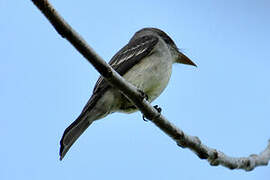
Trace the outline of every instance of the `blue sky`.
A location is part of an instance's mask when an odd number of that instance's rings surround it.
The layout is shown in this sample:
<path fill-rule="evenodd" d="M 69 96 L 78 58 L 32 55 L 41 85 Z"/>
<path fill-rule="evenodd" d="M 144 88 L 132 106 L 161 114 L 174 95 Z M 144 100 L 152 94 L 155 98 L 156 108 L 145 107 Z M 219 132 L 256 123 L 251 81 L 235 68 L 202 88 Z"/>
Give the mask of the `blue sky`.
<path fill-rule="evenodd" d="M 190 150 L 179 148 L 172 140 L 150 122 L 143 122 L 140 112 L 129 115 L 116 113 L 93 124 L 71 149 L 63 161 L 59 161 L 59 142 L 65 128 L 77 117 L 90 96 L 94 85 L 99 75 L 91 65 L 65 40 L 61 38 L 30 0 L 20 1 L 0 0 L 1 51 L 0 68 L 0 104 L 1 120 L 0 135 L 2 139 L 0 153 L 0 180 L 73 179 L 172 179 L 222 179 L 268 180 L 270 176 L 270 166 L 258 168 L 251 172 L 239 170 L 232 171 L 222 167 L 211 167 L 206 161 L 198 159 Z M 187 56 L 197 64 L 198 68 L 182 65 L 175 65 L 169 85 L 160 97 L 152 103 L 162 107 L 162 113 L 171 121 L 186 132 L 200 137 L 203 143 L 220 150 L 231 156 L 247 156 L 253 153 L 258 153 L 264 149 L 270 136 L 270 95 L 269 72 L 270 66 L 270 26 L 269 22 L 270 12 L 270 2 L 266 0 L 253 1 L 249 0 L 192 1 L 188 0 L 182 1 L 102 1 L 52 1 L 52 3 L 60 13 L 107 62 L 129 39 L 136 31 L 144 27 L 157 27 L 168 33 Z"/>

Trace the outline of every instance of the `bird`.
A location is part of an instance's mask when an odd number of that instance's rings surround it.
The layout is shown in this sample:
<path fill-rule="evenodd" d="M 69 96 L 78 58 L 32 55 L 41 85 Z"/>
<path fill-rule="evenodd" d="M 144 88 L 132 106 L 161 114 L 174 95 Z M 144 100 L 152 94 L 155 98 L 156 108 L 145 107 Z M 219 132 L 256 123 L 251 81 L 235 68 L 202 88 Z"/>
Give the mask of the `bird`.
<path fill-rule="evenodd" d="M 109 62 L 109 65 L 127 81 L 144 93 L 150 103 L 156 99 L 161 94 L 168 84 L 172 71 L 172 66 L 174 63 L 178 63 L 195 66 L 197 65 L 179 50 L 173 40 L 163 31 L 157 28 L 147 27 L 136 32 L 126 45 L 115 54 Z M 114 112 L 131 113 L 138 110 L 117 88 L 113 87 L 101 76 L 100 76 L 95 84 L 92 95 L 80 114 L 74 122 L 66 128 L 60 142 L 60 161 L 64 158 L 66 154 L 74 143 L 89 126 L 95 121 L 101 119 Z"/>

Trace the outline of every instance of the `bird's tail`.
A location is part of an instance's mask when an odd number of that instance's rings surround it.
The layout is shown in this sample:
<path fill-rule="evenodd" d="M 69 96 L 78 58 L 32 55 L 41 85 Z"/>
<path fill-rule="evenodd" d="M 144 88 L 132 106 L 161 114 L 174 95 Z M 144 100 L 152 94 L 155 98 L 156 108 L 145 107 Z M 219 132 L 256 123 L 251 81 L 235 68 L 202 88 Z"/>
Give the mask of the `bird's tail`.
<path fill-rule="evenodd" d="M 74 143 L 87 128 L 91 125 L 92 121 L 87 120 L 87 118 L 85 119 L 80 119 L 80 117 L 77 118 L 79 119 L 77 119 L 65 130 L 61 140 L 60 143 L 60 160 L 62 160 L 70 148 Z"/>
<path fill-rule="evenodd" d="M 93 121 L 100 118 L 100 115 L 101 117 L 103 113 L 102 112 L 98 112 L 95 107 L 94 107 L 97 101 L 96 101 L 98 98 L 99 97 L 95 95 L 93 96 L 92 96 L 86 105 L 82 112 L 79 116 L 71 125 L 66 128 L 60 142 L 60 160 L 62 160 L 70 148 L 74 143 L 87 128 L 91 125 Z"/>

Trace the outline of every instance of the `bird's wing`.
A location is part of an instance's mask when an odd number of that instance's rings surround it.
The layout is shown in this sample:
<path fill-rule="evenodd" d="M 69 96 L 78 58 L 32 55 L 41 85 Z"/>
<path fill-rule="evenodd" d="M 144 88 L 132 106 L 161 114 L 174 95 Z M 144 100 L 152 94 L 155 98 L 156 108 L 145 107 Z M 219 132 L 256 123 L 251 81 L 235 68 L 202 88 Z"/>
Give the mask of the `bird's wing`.
<path fill-rule="evenodd" d="M 117 72 L 122 76 L 130 69 L 135 65 L 140 62 L 143 58 L 151 54 L 151 53 L 158 41 L 158 38 L 154 36 L 148 35 L 139 38 L 130 42 L 116 53 L 112 58 L 109 63 L 113 69 Z M 105 79 L 101 76 L 100 76 L 94 87 L 93 94 L 96 96 L 101 96 L 110 86 Z M 83 109 L 82 113 L 80 114 L 82 115 L 86 112 L 93 107 L 96 102 L 93 102 L 92 98 L 91 97 Z"/>
<path fill-rule="evenodd" d="M 125 46 L 113 57 L 109 63 L 119 74 L 123 76 L 127 71 L 140 61 L 151 53 L 158 41 L 158 38 L 154 36 L 145 36 L 131 41 Z M 87 119 L 88 118 L 86 114 L 91 111 L 91 110 L 95 105 L 99 99 L 110 86 L 103 77 L 99 77 L 99 78 L 94 88 L 93 94 L 85 106 L 83 110 L 79 116 L 65 131 L 60 142 L 61 147 L 60 148 L 60 159 L 62 159 L 68 151 L 72 145 L 87 128 L 92 122 Z"/>
<path fill-rule="evenodd" d="M 154 36 L 148 35 L 149 36 L 144 36 L 130 42 L 116 53 L 112 58 L 109 63 L 115 71 L 119 73 L 122 76 L 130 69 L 135 65 L 140 62 L 143 58 L 151 54 L 151 53 L 158 41 L 158 38 Z M 97 93 L 98 91 L 102 89 L 107 88 L 109 85 L 106 81 L 102 76 L 100 76 L 94 87 L 93 93 Z"/>

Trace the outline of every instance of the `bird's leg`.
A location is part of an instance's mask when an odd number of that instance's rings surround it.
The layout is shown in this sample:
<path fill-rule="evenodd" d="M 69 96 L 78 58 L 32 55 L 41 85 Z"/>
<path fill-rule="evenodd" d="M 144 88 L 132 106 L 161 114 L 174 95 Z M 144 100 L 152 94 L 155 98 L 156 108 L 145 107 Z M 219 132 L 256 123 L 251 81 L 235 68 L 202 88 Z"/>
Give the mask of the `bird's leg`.
<path fill-rule="evenodd" d="M 138 90 L 141 95 L 141 98 L 144 99 L 146 99 L 148 101 L 149 98 L 147 94 L 141 90 L 139 88 Z"/>
<path fill-rule="evenodd" d="M 148 101 L 149 98 L 147 94 L 141 90 L 139 89 L 137 90 L 140 92 L 142 99 L 144 99 Z M 143 120 L 147 122 L 147 120 L 144 115 L 142 116 Z"/>
<path fill-rule="evenodd" d="M 159 113 L 161 113 L 162 109 L 162 108 L 157 105 L 153 106 L 158 112 Z"/>
<path fill-rule="evenodd" d="M 138 90 L 140 93 L 143 101 L 143 99 L 146 99 L 148 101 L 149 98 L 147 94 L 141 90 L 139 88 Z M 142 116 L 143 120 L 147 122 L 147 120 L 144 115 Z"/>
<path fill-rule="evenodd" d="M 157 105 L 153 106 L 158 112 L 159 113 L 161 113 L 162 109 L 162 108 Z M 146 121 L 149 121 L 145 118 L 144 114 L 143 117 L 142 117 L 144 121 L 148 122 Z"/>
<path fill-rule="evenodd" d="M 140 93 L 142 98 L 148 100 L 149 99 L 148 95 L 144 92 L 142 90 L 138 89 L 138 90 Z M 161 113 L 162 109 L 162 107 L 161 109 L 158 105 L 154 105 L 156 106 L 152 106 L 159 112 L 157 113 Z M 144 115 L 142 116 L 143 120 L 147 122 L 148 121 Z"/>
<path fill-rule="evenodd" d="M 144 114 L 142 117 L 145 122 L 149 122 L 148 121 L 145 117 Z"/>

